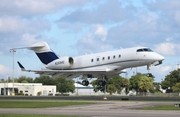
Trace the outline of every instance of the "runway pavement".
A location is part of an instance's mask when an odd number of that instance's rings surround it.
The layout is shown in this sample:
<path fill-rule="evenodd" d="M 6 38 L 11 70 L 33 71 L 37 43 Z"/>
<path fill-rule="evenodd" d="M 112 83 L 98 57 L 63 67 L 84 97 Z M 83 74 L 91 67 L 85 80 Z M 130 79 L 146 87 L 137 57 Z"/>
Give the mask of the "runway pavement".
<path fill-rule="evenodd" d="M 95 104 L 85 105 L 71 106 L 61 107 L 43 108 L 27 109 L 27 108 L 5 109 L 1 108 L 0 111 L 1 114 L 5 113 L 12 114 L 38 114 L 57 115 L 75 115 L 80 116 L 99 117 L 179 117 L 180 115 L 180 111 L 166 111 L 148 110 L 136 110 L 139 108 L 150 106 L 160 105 L 167 104 L 173 104 L 177 102 L 120 102 L 102 101 Z"/>

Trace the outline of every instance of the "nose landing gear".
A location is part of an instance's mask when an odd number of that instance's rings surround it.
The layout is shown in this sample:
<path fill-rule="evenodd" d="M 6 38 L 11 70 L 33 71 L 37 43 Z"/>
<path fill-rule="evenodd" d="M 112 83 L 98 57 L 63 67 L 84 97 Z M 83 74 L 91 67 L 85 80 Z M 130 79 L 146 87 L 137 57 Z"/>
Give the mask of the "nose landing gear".
<path fill-rule="evenodd" d="M 146 76 L 148 77 L 152 77 L 154 76 L 150 73 L 147 73 Z"/>
<path fill-rule="evenodd" d="M 153 77 L 153 76 L 150 72 L 150 70 L 151 64 L 148 64 L 147 67 L 148 73 L 145 75 L 148 77 Z"/>

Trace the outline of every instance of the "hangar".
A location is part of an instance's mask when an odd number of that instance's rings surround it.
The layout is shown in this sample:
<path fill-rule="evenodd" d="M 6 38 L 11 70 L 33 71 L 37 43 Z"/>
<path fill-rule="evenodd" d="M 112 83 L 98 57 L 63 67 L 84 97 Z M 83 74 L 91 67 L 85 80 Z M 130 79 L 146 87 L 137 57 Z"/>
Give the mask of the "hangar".
<path fill-rule="evenodd" d="M 14 83 L 14 85 L 13 87 L 13 83 L 0 83 L 0 95 L 13 95 L 13 88 L 14 88 L 14 92 L 15 94 L 19 94 L 20 96 L 20 94 L 30 96 L 36 96 L 40 95 L 45 96 L 52 95 L 54 96 L 56 92 L 56 85 L 42 85 L 42 83 Z"/>
<path fill-rule="evenodd" d="M 75 89 L 74 93 L 68 93 L 71 95 L 104 95 L 104 93 L 100 91 L 96 92 L 94 92 L 94 88 L 90 83 L 89 86 L 84 86 L 78 83 L 73 84 L 75 85 Z"/>

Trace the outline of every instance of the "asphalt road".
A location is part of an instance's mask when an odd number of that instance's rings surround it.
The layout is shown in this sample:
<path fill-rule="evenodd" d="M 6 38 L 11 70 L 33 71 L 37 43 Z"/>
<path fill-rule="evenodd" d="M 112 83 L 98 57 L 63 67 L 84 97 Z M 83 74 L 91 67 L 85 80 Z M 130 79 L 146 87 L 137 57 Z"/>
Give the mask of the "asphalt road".
<path fill-rule="evenodd" d="M 103 97 L 105 96 L 0 96 L 0 99 L 23 99 L 21 100 L 25 99 L 36 100 L 48 99 L 52 100 L 50 99 L 55 100 L 103 100 Z M 127 96 L 128 97 L 120 96 L 106 96 L 108 100 L 114 100 L 118 101 L 116 100 L 133 101 L 179 101 L 180 103 L 180 97 L 143 97 Z"/>
<path fill-rule="evenodd" d="M 180 115 L 180 111 L 168 111 L 146 110 L 136 110 L 139 108 L 151 106 L 167 104 L 174 104 L 174 102 L 152 102 L 154 101 L 148 102 L 120 102 L 106 101 L 102 101 L 96 104 L 86 105 L 71 106 L 61 107 L 43 108 L 28 109 L 26 108 L 7 109 L 0 108 L 0 113 L 3 114 L 33 114 L 60 115 L 73 115 L 80 116 L 99 117 L 179 117 Z"/>

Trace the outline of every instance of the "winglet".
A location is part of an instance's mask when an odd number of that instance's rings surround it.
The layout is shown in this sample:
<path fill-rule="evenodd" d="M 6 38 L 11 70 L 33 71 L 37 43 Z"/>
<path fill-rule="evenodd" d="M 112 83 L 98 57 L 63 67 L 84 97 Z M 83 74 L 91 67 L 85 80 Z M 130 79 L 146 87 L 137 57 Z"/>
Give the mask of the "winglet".
<path fill-rule="evenodd" d="M 17 62 L 22 71 L 26 71 L 26 70 L 22 64 L 18 61 Z"/>

